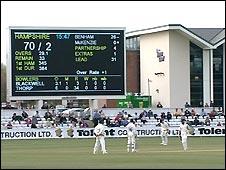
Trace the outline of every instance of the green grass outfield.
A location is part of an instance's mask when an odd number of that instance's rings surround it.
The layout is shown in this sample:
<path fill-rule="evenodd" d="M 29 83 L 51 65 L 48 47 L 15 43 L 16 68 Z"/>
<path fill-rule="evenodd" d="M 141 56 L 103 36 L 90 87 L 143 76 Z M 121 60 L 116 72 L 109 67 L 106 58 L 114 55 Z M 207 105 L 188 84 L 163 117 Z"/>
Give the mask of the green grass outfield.
<path fill-rule="evenodd" d="M 139 148 L 137 153 L 127 153 L 126 148 L 127 138 L 106 138 L 106 146 L 108 154 L 104 155 L 100 152 L 95 155 L 92 154 L 95 140 L 94 138 L 90 139 L 41 139 L 19 140 L 1 140 L 1 168 L 4 169 L 8 168 L 15 169 L 50 169 L 103 169 L 101 168 L 110 169 L 119 169 L 117 168 L 126 169 L 172 169 L 225 169 L 225 137 L 188 137 L 188 151 L 183 151 L 181 143 L 179 141 L 178 137 L 169 137 L 169 144 L 165 146 L 160 145 L 160 137 L 147 137 L 145 138 L 139 138 L 138 143 Z"/>

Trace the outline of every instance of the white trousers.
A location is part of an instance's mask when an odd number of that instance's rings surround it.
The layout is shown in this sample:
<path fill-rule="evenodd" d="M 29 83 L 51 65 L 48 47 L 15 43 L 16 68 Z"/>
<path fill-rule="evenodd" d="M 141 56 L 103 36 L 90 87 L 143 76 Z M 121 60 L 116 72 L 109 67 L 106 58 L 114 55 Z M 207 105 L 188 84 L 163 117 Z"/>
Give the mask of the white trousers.
<path fill-rule="evenodd" d="M 162 144 L 163 144 L 167 145 L 168 143 L 168 132 L 164 130 L 160 132 L 162 133 L 161 134 Z"/>
<path fill-rule="evenodd" d="M 184 150 L 187 150 L 187 134 L 181 134 L 182 140 L 181 139 L 182 145 Z"/>
<path fill-rule="evenodd" d="M 128 133 L 127 149 L 128 152 L 132 151 L 133 153 L 136 149 L 136 145 L 135 147 L 136 142 L 135 144 L 136 141 L 135 140 L 135 135 L 133 134 Z"/>
<path fill-rule="evenodd" d="M 99 150 L 100 146 L 102 151 L 104 153 L 106 153 L 105 143 L 105 139 L 104 136 L 97 136 L 96 139 L 94 147 L 94 153 Z"/>

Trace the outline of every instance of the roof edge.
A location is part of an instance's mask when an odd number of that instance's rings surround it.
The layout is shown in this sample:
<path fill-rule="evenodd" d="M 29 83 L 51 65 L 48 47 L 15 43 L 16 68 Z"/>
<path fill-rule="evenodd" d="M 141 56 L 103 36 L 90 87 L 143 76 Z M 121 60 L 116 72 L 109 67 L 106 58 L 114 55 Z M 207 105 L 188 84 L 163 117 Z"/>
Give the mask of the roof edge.
<path fill-rule="evenodd" d="M 214 48 L 216 48 L 224 43 L 225 43 L 225 38 L 223 38 L 214 44 Z"/>
<path fill-rule="evenodd" d="M 217 36 L 224 30 L 226 29 L 224 28 L 223 28 L 217 33 L 215 33 L 217 34 L 213 36 L 209 41 L 213 40 L 216 36 Z M 215 42 L 215 44 L 216 44 L 216 43 Z"/>
<path fill-rule="evenodd" d="M 173 29 L 177 30 L 177 29 L 183 32 L 189 36 L 190 36 L 203 44 L 209 48 L 213 48 L 213 44 L 212 44 L 200 36 L 196 34 L 192 31 L 182 25 L 179 26 L 179 28 L 176 24 L 174 27 L 173 25 L 171 29 Z M 175 27 L 177 28 L 174 28 Z"/>
<path fill-rule="evenodd" d="M 128 32 L 125 34 L 127 38 L 128 37 L 132 37 L 141 35 L 145 34 L 149 34 L 151 33 L 163 31 L 170 30 L 179 30 L 183 32 L 189 36 L 190 36 L 203 44 L 209 48 L 214 48 L 215 44 L 213 44 L 203 38 L 192 31 L 184 26 L 180 24 L 167 24 L 169 25 L 164 25 L 156 27 L 144 29 L 133 31 Z M 224 37 L 223 39 L 225 39 Z"/>

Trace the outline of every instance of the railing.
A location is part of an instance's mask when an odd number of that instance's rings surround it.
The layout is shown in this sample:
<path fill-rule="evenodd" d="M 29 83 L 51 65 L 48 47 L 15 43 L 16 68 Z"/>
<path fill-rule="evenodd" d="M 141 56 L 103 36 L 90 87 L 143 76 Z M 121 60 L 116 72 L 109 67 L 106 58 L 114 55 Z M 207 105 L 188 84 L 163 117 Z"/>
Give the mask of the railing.
<path fill-rule="evenodd" d="M 156 126 L 157 123 L 159 123 L 159 119 L 155 119 L 154 117 L 150 117 L 150 119 L 146 117 L 146 122 L 144 123 L 139 119 L 137 120 L 137 124 L 140 126 Z M 210 126 L 212 127 L 217 126 L 218 122 L 220 122 L 222 126 L 225 126 L 225 120 L 224 116 L 216 116 L 215 119 L 210 120 Z M 26 121 L 22 120 L 24 121 L 13 121 L 12 124 L 13 128 L 31 128 L 31 124 L 30 123 L 28 127 Z M 181 119 L 182 118 L 178 117 L 172 116 L 172 119 L 168 122 L 171 127 L 177 127 L 180 125 Z M 47 125 L 49 122 L 43 117 L 41 117 L 41 121 L 40 119 L 37 124 L 37 128 L 48 128 L 52 127 L 51 125 L 47 127 Z M 2 117 L 1 122 L 1 127 L 2 129 L 6 129 L 6 126 L 8 122 L 12 120 L 12 118 L 10 117 Z M 69 127 L 73 126 L 71 122 L 68 119 L 67 122 L 63 124 L 58 125 L 58 127 Z M 200 117 L 199 120 L 201 122 L 205 122 L 205 118 Z M 194 121 L 194 117 L 193 119 L 190 115 L 187 120 L 192 121 Z M 111 119 L 112 124 L 114 121 L 115 116 L 112 116 Z M 205 125 L 197 125 L 200 126 L 207 126 Z M 52 124 L 54 121 L 50 121 Z M 77 126 L 78 128 L 78 123 Z M 55 124 L 54 126 L 56 126 Z"/>
<path fill-rule="evenodd" d="M 162 111 L 166 113 L 169 112 L 172 114 L 175 113 L 176 109 L 177 108 L 132 108 L 134 109 L 128 108 L 101 108 L 98 110 L 103 110 L 106 116 L 116 116 L 118 113 L 123 111 L 128 113 L 132 115 L 132 116 L 135 115 L 135 112 L 139 114 L 138 115 L 145 110 L 147 111 L 151 109 L 154 114 L 160 115 Z M 23 110 L 21 109 L 10 109 L 6 110 L 4 109 L 2 110 L 1 111 L 1 117 L 8 116 L 12 116 L 14 112 L 18 114 L 16 115 L 21 115 Z M 23 109 L 29 114 L 27 115 L 32 116 L 38 111 L 40 116 L 44 116 L 47 109 Z M 213 109 L 213 107 L 203 107 L 205 111 L 206 113 L 210 113 Z M 198 113 L 200 113 L 202 108 L 202 107 L 194 107 L 193 109 Z M 215 109 L 218 112 L 222 112 L 222 110 L 218 110 L 218 109 L 216 106 Z M 51 109 L 49 109 L 50 113 L 53 110 L 56 112 L 56 109 Z M 192 108 L 188 108 L 188 109 L 190 112 Z M 185 111 L 185 108 L 183 108 L 182 107 L 183 111 Z M 178 108 L 179 111 L 181 108 Z"/>

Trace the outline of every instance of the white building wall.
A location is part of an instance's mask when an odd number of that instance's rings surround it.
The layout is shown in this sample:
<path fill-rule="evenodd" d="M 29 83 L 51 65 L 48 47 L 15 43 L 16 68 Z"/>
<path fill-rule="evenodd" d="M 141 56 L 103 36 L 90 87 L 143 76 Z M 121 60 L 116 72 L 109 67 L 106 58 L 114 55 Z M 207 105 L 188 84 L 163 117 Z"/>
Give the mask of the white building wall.
<path fill-rule="evenodd" d="M 169 107 L 173 108 L 180 107 L 184 107 L 185 102 L 189 102 L 190 104 L 190 47 L 189 40 L 185 37 L 176 31 L 172 29 L 169 33 L 169 50 L 170 48 L 169 55 L 169 66 L 170 74 L 168 78 L 169 78 L 170 86 L 170 100 Z"/>
<path fill-rule="evenodd" d="M 210 73 L 211 75 L 210 70 L 210 50 L 203 50 L 203 104 L 208 103 L 209 106 L 211 98 L 210 95 Z"/>
<path fill-rule="evenodd" d="M 214 95 L 213 92 L 214 94 L 213 83 L 213 49 L 210 49 L 210 54 L 209 52 L 210 58 L 210 100 L 213 101 L 214 101 L 214 97 L 213 99 Z"/>
<path fill-rule="evenodd" d="M 150 94 L 152 97 L 152 107 L 156 107 L 157 102 L 160 101 L 164 108 L 165 107 L 170 107 L 170 101 L 169 80 L 169 31 L 161 31 L 163 32 L 159 32 L 150 34 L 141 35 L 140 38 L 140 75 L 141 75 L 140 79 L 141 91 L 142 95 L 148 95 L 148 78 L 152 81 L 150 84 Z M 163 53 L 165 57 L 165 61 L 159 63 L 159 59 L 157 57 L 156 49 L 160 49 Z M 160 72 L 164 73 L 164 76 L 158 76 L 154 74 L 157 73 Z M 158 88 L 159 92 L 156 91 Z"/>

